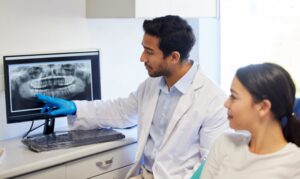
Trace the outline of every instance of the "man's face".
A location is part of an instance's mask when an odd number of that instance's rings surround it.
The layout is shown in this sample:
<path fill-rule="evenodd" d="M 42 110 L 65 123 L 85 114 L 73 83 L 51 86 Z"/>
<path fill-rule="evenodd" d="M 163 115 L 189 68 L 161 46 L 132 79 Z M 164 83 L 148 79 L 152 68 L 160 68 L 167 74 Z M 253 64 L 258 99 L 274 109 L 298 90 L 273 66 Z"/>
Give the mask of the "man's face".
<path fill-rule="evenodd" d="M 168 57 L 164 58 L 163 53 L 159 48 L 159 44 L 160 40 L 158 37 L 152 36 L 148 34 L 144 34 L 142 42 L 142 46 L 144 47 L 144 50 L 141 55 L 140 60 L 142 62 L 144 62 L 144 64 L 148 72 L 149 76 L 154 77 L 163 76 L 167 76 L 170 74 L 169 69 L 168 61 Z"/>

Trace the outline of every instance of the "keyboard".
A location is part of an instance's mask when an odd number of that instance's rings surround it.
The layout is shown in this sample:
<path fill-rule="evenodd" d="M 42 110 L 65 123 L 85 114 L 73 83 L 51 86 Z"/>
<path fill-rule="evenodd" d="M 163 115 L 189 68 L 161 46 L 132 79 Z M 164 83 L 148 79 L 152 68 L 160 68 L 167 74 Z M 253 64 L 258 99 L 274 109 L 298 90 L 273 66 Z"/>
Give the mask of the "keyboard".
<path fill-rule="evenodd" d="M 77 130 L 57 132 L 47 135 L 40 135 L 42 134 L 30 136 L 22 140 L 22 143 L 29 147 L 29 149 L 36 152 L 40 152 L 58 149 L 74 147 L 85 145 L 98 143 L 112 141 L 120 139 L 125 138 L 125 135 L 112 129 L 111 129 L 101 128 L 103 129 L 81 130 Z"/>

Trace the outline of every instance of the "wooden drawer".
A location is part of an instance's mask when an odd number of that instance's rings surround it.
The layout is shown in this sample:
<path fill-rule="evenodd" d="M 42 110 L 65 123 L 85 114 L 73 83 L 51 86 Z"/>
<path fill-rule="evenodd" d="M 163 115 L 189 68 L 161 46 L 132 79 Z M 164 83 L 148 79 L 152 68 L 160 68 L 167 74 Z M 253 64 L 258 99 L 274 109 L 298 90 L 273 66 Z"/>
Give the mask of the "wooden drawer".
<path fill-rule="evenodd" d="M 137 144 L 135 143 L 130 145 L 115 149 L 97 154 L 81 159 L 71 162 L 67 163 L 66 166 L 66 177 L 69 179 L 80 179 L 92 177 L 98 175 L 130 165 L 134 163 L 134 158 L 136 151 Z"/>

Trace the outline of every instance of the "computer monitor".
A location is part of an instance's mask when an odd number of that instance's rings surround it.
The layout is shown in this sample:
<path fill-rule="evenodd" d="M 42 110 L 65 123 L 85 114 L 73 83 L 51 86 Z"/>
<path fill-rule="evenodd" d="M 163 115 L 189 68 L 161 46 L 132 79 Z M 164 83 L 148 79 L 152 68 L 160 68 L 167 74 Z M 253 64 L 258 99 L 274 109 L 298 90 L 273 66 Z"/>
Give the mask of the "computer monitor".
<path fill-rule="evenodd" d="M 31 54 L 21 55 L 12 55 L 3 57 L 5 84 L 6 105 L 7 123 L 13 123 L 38 120 L 46 120 L 44 130 L 44 134 L 48 134 L 53 132 L 54 124 L 54 118 L 48 115 L 41 113 L 41 109 L 45 104 L 37 100 L 35 96 L 38 93 L 69 100 L 90 100 L 101 99 L 100 70 L 100 65 L 99 50 L 87 50 L 85 51 L 81 51 L 57 53 Z"/>

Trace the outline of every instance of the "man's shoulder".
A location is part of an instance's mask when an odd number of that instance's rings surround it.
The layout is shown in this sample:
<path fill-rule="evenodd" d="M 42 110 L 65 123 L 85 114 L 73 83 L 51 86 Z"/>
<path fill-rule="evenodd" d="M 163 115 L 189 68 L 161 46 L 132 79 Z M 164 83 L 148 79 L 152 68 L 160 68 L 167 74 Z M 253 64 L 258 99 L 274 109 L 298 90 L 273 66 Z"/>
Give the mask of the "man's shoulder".
<path fill-rule="evenodd" d="M 226 98 L 226 94 L 220 87 L 220 86 L 213 81 L 203 73 L 202 73 L 200 69 L 195 76 L 192 86 L 195 92 L 199 94 L 199 97 L 203 98 L 218 99 L 217 101 L 222 101 L 222 105 Z M 214 100 L 210 101 L 213 102 L 213 101 Z"/>
<path fill-rule="evenodd" d="M 138 92 L 142 92 L 151 91 L 158 89 L 159 84 L 162 77 L 158 77 L 152 78 L 154 77 L 149 77 L 143 81 L 139 86 L 138 88 Z"/>
<path fill-rule="evenodd" d="M 199 68 L 194 78 L 194 82 L 197 84 L 209 87 L 214 87 L 219 89 L 219 85 L 215 83 L 212 79 L 202 72 L 203 71 Z"/>
<path fill-rule="evenodd" d="M 149 77 L 143 81 L 142 85 L 147 86 L 158 86 L 162 78 L 163 77 Z"/>

